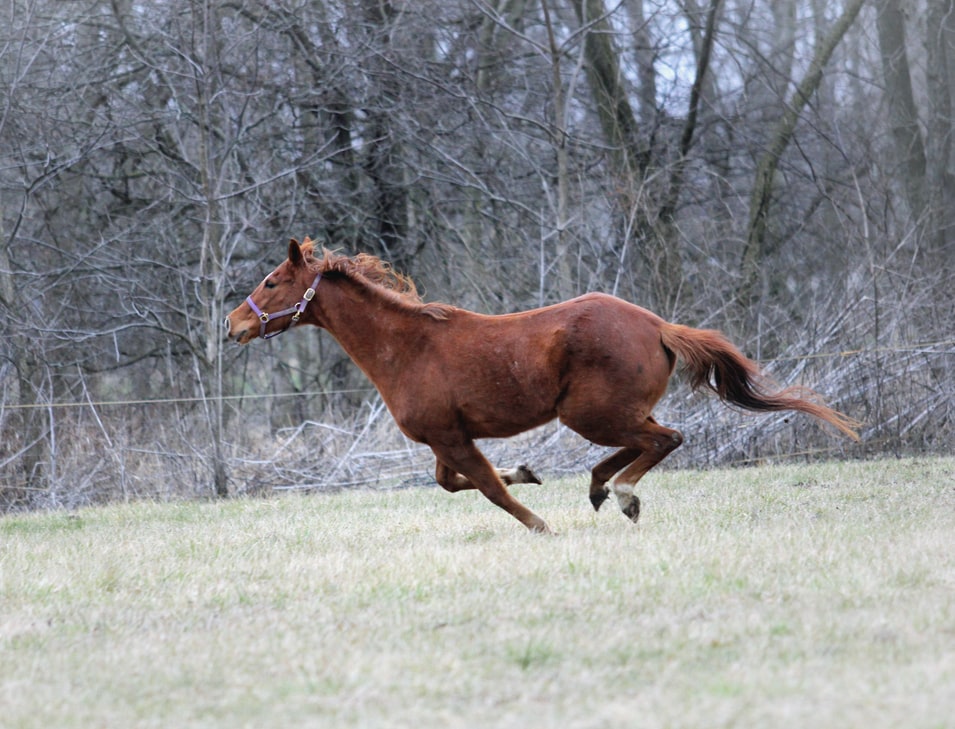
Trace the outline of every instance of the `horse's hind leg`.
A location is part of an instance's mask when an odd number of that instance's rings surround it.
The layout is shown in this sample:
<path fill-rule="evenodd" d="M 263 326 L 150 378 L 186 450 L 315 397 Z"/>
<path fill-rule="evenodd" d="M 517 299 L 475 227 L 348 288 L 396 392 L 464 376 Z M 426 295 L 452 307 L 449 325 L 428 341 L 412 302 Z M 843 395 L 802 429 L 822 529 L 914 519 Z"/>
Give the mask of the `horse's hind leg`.
<path fill-rule="evenodd" d="M 508 512 L 532 531 L 550 533 L 547 523 L 524 506 L 508 492 L 504 482 L 499 474 L 471 441 L 457 446 L 432 446 L 438 462 L 436 476 L 440 485 L 451 492 L 468 488 L 476 488 L 493 503 Z"/>
<path fill-rule="evenodd" d="M 468 478 L 458 473 L 438 460 L 437 463 L 435 476 L 438 483 L 450 493 L 477 488 Z M 517 467 L 504 469 L 496 468 L 496 473 L 505 485 L 522 484 L 541 484 L 542 480 L 537 475 L 529 466 L 523 464 Z"/>
<path fill-rule="evenodd" d="M 542 480 L 527 464 L 522 464 L 514 468 L 503 469 L 499 468 L 495 469 L 501 479 L 506 485 L 519 484 L 542 484 Z"/>
<path fill-rule="evenodd" d="M 606 484 L 612 477 L 639 457 L 641 450 L 634 448 L 622 448 L 598 463 L 591 471 L 592 476 L 589 497 L 595 511 L 598 511 L 603 503 L 609 497 L 609 491 Z"/>
<path fill-rule="evenodd" d="M 634 492 L 635 485 L 648 471 L 661 461 L 670 453 L 682 444 L 683 436 L 676 430 L 659 425 L 652 418 L 648 418 L 640 428 L 636 440 L 636 448 L 624 449 L 616 454 L 622 456 L 624 451 L 639 450 L 639 456 L 617 476 L 613 484 L 613 490 L 623 513 L 636 523 L 639 517 L 640 505 L 639 499 Z"/>

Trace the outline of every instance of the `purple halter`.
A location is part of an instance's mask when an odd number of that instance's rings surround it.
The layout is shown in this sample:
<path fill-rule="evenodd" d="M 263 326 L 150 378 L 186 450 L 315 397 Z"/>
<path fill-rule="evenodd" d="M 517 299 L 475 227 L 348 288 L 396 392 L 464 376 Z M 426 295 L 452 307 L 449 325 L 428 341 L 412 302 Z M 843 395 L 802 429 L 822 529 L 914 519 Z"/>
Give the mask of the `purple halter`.
<path fill-rule="evenodd" d="M 320 272 L 315 278 L 310 287 L 305 291 L 301 300 L 292 306 L 281 311 L 271 314 L 261 311 L 252 299 L 251 294 L 247 297 L 246 302 L 259 319 L 261 323 L 260 330 L 260 338 L 267 339 L 274 337 L 286 331 L 292 326 L 298 322 L 308 303 L 315 295 L 317 287 L 321 278 Z M 267 323 L 272 319 L 292 315 L 288 325 L 282 329 L 266 334 Z"/>

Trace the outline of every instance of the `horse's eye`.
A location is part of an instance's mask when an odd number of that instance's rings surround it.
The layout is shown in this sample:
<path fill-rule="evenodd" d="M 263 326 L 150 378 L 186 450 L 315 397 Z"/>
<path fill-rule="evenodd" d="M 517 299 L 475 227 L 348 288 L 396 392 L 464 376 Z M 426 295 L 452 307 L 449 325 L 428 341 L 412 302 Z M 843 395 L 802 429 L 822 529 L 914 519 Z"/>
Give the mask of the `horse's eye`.
<path fill-rule="evenodd" d="M 278 284 L 270 280 L 266 280 L 265 283 L 265 288 L 270 289 L 274 289 L 277 285 Z"/>

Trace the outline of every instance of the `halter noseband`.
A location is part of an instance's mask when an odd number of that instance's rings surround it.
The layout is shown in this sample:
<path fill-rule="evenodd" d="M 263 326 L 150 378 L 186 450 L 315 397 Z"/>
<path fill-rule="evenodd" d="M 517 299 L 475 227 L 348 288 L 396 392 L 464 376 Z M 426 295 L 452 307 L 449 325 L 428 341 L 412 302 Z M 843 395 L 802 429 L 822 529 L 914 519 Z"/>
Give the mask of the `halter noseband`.
<path fill-rule="evenodd" d="M 318 273 L 310 287 L 305 291 L 301 300 L 290 307 L 270 315 L 268 312 L 261 311 L 250 295 L 246 298 L 246 302 L 261 322 L 260 329 L 260 338 L 267 339 L 274 337 L 286 331 L 292 326 L 297 324 L 308 303 L 314 298 L 322 273 Z M 286 327 L 267 334 L 266 329 L 267 324 L 271 319 L 291 315 L 291 319 Z"/>

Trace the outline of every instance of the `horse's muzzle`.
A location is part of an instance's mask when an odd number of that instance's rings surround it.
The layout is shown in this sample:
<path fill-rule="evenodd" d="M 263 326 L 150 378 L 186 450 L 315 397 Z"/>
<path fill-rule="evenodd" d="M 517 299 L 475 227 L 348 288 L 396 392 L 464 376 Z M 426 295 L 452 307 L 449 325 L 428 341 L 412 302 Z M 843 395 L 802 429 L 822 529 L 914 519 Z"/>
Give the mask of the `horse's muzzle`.
<path fill-rule="evenodd" d="M 225 331 L 225 338 L 228 340 L 232 340 L 239 344 L 245 344 L 252 338 L 248 336 L 249 332 L 248 327 L 233 332 L 231 317 L 227 316 L 224 321 L 223 324 Z"/>

